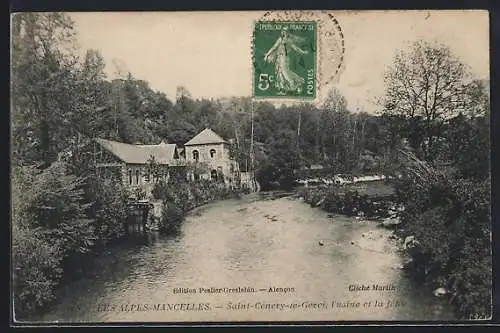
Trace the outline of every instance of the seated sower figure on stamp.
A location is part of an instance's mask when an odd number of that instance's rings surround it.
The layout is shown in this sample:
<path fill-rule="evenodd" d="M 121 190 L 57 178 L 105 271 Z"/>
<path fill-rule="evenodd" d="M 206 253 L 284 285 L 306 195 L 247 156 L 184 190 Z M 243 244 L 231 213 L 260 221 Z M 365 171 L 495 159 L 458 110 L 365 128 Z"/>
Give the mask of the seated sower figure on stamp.
<path fill-rule="evenodd" d="M 281 35 L 267 52 L 264 57 L 264 60 L 275 65 L 275 85 L 279 95 L 284 95 L 288 92 L 296 92 L 300 94 L 302 91 L 302 86 L 305 80 L 291 69 L 290 62 L 290 52 L 294 51 L 301 54 L 306 54 L 309 52 L 300 48 L 295 44 L 305 42 L 307 38 L 300 37 L 289 33 L 287 27 L 284 27 L 281 31 Z"/>

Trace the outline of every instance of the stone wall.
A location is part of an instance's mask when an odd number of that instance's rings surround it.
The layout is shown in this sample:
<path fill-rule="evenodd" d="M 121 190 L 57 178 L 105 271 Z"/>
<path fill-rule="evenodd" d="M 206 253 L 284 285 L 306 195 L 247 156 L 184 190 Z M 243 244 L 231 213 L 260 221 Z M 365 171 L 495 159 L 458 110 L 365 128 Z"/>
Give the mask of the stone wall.
<path fill-rule="evenodd" d="M 199 176 L 204 179 L 210 179 L 210 172 L 213 170 L 221 170 L 225 178 L 226 182 L 233 178 L 233 174 L 238 168 L 237 163 L 230 159 L 229 146 L 226 144 L 219 143 L 221 144 L 212 144 L 188 146 L 185 147 L 186 155 L 186 160 L 188 163 L 192 163 L 196 161 L 193 157 L 193 152 L 198 150 L 199 157 L 198 162 L 207 166 L 208 170 Z M 212 157 L 209 152 L 214 149 L 216 154 Z"/>

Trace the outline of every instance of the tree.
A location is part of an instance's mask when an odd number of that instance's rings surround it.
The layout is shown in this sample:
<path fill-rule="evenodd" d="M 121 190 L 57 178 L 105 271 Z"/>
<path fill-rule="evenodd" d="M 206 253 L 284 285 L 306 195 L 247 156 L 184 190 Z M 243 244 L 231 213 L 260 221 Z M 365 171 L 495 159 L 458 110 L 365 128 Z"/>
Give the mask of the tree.
<path fill-rule="evenodd" d="M 318 127 L 321 145 L 321 151 L 323 160 L 335 166 L 340 171 L 346 171 L 347 154 L 348 150 L 346 145 L 349 138 L 350 128 L 348 123 L 350 114 L 347 109 L 347 102 L 345 98 L 339 91 L 334 89 L 330 91 L 326 99 L 321 108 L 322 109 Z"/>
<path fill-rule="evenodd" d="M 151 155 L 148 160 L 147 162 L 146 169 L 144 175 L 148 181 L 155 182 L 161 179 L 163 179 L 164 173 L 163 169 L 158 163 L 153 155 Z"/>
<path fill-rule="evenodd" d="M 300 161 L 295 142 L 296 134 L 294 130 L 290 129 L 286 129 L 276 132 L 275 137 L 272 137 L 268 144 L 266 146 L 268 150 L 267 159 L 257 167 L 257 177 L 259 181 L 264 189 L 276 187 L 277 186 L 285 188 L 294 184 L 294 170 L 300 166 Z"/>
<path fill-rule="evenodd" d="M 381 101 L 385 113 L 401 116 L 408 120 L 410 135 L 418 133 L 412 140 L 413 148 L 421 149 L 426 159 L 430 159 L 433 153 L 432 149 L 436 138 L 439 134 L 440 126 L 445 119 L 457 114 L 466 107 L 464 96 L 470 86 L 471 76 L 468 70 L 451 52 L 449 48 L 444 45 L 432 44 L 425 41 L 417 41 L 408 50 L 399 52 L 394 59 L 394 64 L 390 66 L 385 76 L 386 91 Z"/>
<path fill-rule="evenodd" d="M 105 67 L 105 63 L 103 58 L 99 51 L 89 49 L 86 53 L 81 64 L 77 70 L 76 94 L 74 94 L 74 103 L 76 111 L 75 118 L 75 123 L 81 132 L 91 137 L 99 135 L 107 129 L 102 126 L 103 122 L 102 119 L 104 108 L 106 107 L 110 92 L 109 87 L 105 82 L 106 78 L 104 71 Z"/>
<path fill-rule="evenodd" d="M 127 217 L 127 208 L 128 192 L 121 183 L 112 178 L 96 177 L 91 177 L 87 182 L 87 197 L 93 201 L 88 214 L 93 220 L 93 225 L 95 229 L 95 233 L 99 240 L 104 244 L 110 240 L 122 236 L 125 232 L 123 224 Z"/>
<path fill-rule="evenodd" d="M 60 252 L 58 246 L 52 242 L 44 238 L 43 233 L 38 229 L 27 228 L 17 224 L 13 220 L 12 231 L 12 247 L 13 281 L 13 299 L 15 316 L 16 320 L 23 320 L 25 316 L 46 304 L 45 303 L 54 299 L 56 287 L 62 273 Z"/>
<path fill-rule="evenodd" d="M 92 226 L 92 219 L 88 218 L 87 211 L 93 203 L 85 202 L 85 195 L 84 191 L 85 179 L 78 178 L 68 172 L 68 164 L 57 162 L 52 164 L 34 177 L 27 204 L 28 210 L 31 215 L 31 227 L 35 228 L 42 227 L 46 236 L 55 241 L 62 251 L 61 256 L 64 258 L 74 253 L 85 253 L 93 246 L 95 239 L 94 230 Z"/>
<path fill-rule="evenodd" d="M 57 159 L 57 151 L 64 145 L 66 140 L 60 139 L 72 135 L 71 119 L 75 111 L 71 104 L 74 87 L 74 70 L 77 59 L 71 51 L 74 45 L 73 30 L 73 22 L 65 13 L 20 13 L 13 16 L 12 69 L 12 133 L 15 138 L 14 156 L 23 160 L 32 160 L 42 161 L 45 167 Z"/>
<path fill-rule="evenodd" d="M 462 114 L 448 121 L 444 134 L 446 141 L 445 151 L 443 153 L 448 159 L 452 161 L 460 176 L 467 178 L 471 177 L 483 179 L 488 177 L 490 172 L 490 139 L 489 132 L 490 126 L 489 117 L 476 117 L 471 119 Z"/>

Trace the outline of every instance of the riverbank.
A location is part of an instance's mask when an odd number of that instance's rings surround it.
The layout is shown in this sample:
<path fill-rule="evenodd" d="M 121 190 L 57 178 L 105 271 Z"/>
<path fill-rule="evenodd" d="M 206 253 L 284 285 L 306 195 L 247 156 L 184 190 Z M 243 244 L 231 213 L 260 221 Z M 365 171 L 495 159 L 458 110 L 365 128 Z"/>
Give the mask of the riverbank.
<path fill-rule="evenodd" d="M 319 208 L 329 213 L 353 216 L 358 220 L 374 222 L 379 226 L 393 231 L 392 238 L 396 240 L 407 259 L 402 267 L 418 282 L 433 290 L 434 296 L 443 298 L 453 305 L 458 316 L 464 319 L 488 318 L 491 307 L 491 285 L 488 250 L 488 201 L 487 182 L 474 185 L 469 181 L 462 180 L 453 182 L 444 179 L 428 182 L 422 186 L 416 186 L 411 182 L 399 181 L 393 184 L 384 182 L 369 182 L 360 187 L 355 184 L 297 188 L 297 196 L 313 207 Z M 464 233 L 464 229 L 471 229 L 471 234 Z M 476 243 L 478 247 L 470 248 L 469 244 Z M 471 201 L 470 193 L 476 193 L 472 197 L 477 203 Z"/>
<path fill-rule="evenodd" d="M 395 216 L 396 211 L 403 209 L 400 205 L 398 206 L 394 190 L 390 183 L 384 180 L 379 180 L 370 182 L 359 182 L 350 184 L 308 187 L 303 187 L 297 188 L 297 195 L 305 200 L 304 201 L 314 207 L 319 207 L 327 212 L 341 214 L 363 218 L 381 219 Z"/>
<path fill-rule="evenodd" d="M 12 174 L 12 235 L 13 293 L 14 310 L 18 319 L 42 308 L 54 301 L 56 290 L 61 283 L 72 280 L 78 273 L 82 257 L 88 257 L 98 252 L 99 247 L 119 238 L 124 234 L 123 223 L 126 217 L 127 193 L 121 185 L 111 179 L 99 179 L 91 174 L 87 177 L 77 177 L 74 173 L 74 166 L 63 162 L 55 162 L 43 170 L 35 166 L 14 166 Z"/>
<path fill-rule="evenodd" d="M 395 189 L 389 181 L 381 180 L 364 182 L 339 185 L 303 187 L 297 189 L 295 196 L 311 206 L 327 212 L 329 217 L 333 217 L 337 214 L 353 217 L 360 222 L 374 223 L 380 228 L 389 229 L 391 233 L 389 239 L 395 250 L 402 254 L 403 263 L 399 268 L 407 272 L 419 283 L 425 283 L 425 277 L 420 276 L 419 258 L 421 254 L 418 250 L 418 243 L 413 235 L 408 235 L 407 230 L 403 227 L 401 217 L 406 207 L 397 198 Z M 362 241 L 372 240 L 380 238 L 371 234 L 360 234 Z M 441 287 L 439 296 L 443 296 L 442 292 Z M 427 284 L 428 289 L 432 287 Z"/>
<path fill-rule="evenodd" d="M 14 302 L 16 319 L 19 320 L 49 306 L 57 301 L 59 289 L 82 277 L 92 261 L 103 255 L 110 246 L 126 241 L 126 230 L 124 226 L 127 216 L 130 193 L 114 179 L 91 177 L 80 179 L 73 175 L 70 165 L 58 162 L 43 170 L 39 170 L 33 167 L 15 167 L 13 174 L 12 241 Z M 194 183 L 163 188 L 165 196 L 160 195 L 165 205 L 162 231 L 170 231 L 172 225 L 176 228 L 190 209 L 211 201 L 237 195 L 237 191 L 229 191 L 219 184 Z"/>

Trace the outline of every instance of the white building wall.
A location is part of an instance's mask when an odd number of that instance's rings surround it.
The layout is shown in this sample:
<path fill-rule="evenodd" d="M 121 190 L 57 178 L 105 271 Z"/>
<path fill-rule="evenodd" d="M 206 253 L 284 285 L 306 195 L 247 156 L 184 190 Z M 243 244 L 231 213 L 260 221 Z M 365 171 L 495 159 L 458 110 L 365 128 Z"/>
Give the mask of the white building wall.
<path fill-rule="evenodd" d="M 234 162 L 230 159 L 229 146 L 226 144 L 219 143 L 221 144 L 212 144 L 185 146 L 186 156 L 186 161 L 189 163 L 193 163 L 197 161 L 193 157 L 193 152 L 198 150 L 199 157 L 198 162 L 205 164 L 209 167 L 208 174 L 203 178 L 210 177 L 210 171 L 216 169 L 221 168 L 225 178 L 228 179 L 231 175 L 231 164 L 234 168 Z M 215 150 L 215 154 L 212 158 L 210 152 L 213 148 Z"/>
<path fill-rule="evenodd" d="M 146 165 L 126 165 L 123 169 L 123 182 L 125 186 L 131 190 L 136 188 L 140 188 L 146 192 L 147 197 L 151 196 L 151 192 L 157 180 L 153 181 L 152 174 L 148 182 L 145 174 L 147 169 Z M 164 166 L 163 169 L 164 176 L 163 179 L 168 181 L 169 176 L 168 171 L 168 167 Z"/>

